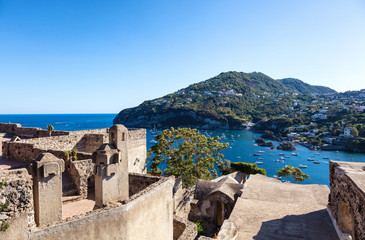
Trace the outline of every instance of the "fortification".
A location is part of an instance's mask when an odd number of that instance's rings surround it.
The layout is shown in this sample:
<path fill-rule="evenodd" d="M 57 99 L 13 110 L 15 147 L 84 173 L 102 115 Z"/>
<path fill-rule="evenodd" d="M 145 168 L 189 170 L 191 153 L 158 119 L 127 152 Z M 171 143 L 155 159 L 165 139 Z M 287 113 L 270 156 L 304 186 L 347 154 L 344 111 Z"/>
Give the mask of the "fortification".
<path fill-rule="evenodd" d="M 365 239 L 365 163 L 331 161 L 329 162 L 331 189 L 328 203 L 328 207 L 333 216 L 335 224 L 337 224 L 340 234 L 343 238 L 348 239 L 349 235 L 354 240 L 358 240 Z"/>

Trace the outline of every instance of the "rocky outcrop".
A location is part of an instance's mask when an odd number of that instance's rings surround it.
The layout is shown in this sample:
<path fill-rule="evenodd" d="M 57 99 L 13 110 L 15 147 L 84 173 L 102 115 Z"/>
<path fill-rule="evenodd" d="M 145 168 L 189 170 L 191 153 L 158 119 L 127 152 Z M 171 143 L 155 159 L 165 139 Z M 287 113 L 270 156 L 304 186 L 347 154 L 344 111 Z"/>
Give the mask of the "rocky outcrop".
<path fill-rule="evenodd" d="M 276 137 L 275 136 L 274 132 L 266 130 L 265 130 L 263 134 L 262 133 L 261 138 L 269 139 L 271 140 L 275 140 Z"/>
<path fill-rule="evenodd" d="M 244 129 L 244 123 L 236 119 L 230 118 L 225 119 L 218 116 L 205 111 L 197 111 L 185 109 L 167 109 L 151 115 L 149 110 L 147 114 L 142 113 L 142 109 L 134 108 L 132 109 L 127 109 L 120 112 L 116 117 L 113 122 L 115 124 L 122 124 L 128 127 L 132 127 L 151 128 L 155 127 L 159 128 L 180 127 L 188 127 L 202 129 Z"/>
<path fill-rule="evenodd" d="M 256 139 L 255 142 L 256 142 L 258 146 L 267 147 L 273 148 L 275 147 L 272 141 L 270 141 L 266 142 L 264 139 L 260 138 L 261 139 Z"/>
<path fill-rule="evenodd" d="M 295 151 L 296 149 L 291 142 L 283 142 L 285 143 L 280 143 L 280 144 L 277 148 L 278 150 L 291 151 Z"/>

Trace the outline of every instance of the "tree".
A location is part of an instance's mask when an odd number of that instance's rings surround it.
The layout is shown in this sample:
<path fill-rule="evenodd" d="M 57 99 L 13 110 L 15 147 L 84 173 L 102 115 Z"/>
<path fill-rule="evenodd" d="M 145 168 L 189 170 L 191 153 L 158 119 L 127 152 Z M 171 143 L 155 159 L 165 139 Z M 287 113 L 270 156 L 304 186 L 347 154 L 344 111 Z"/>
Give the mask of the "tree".
<path fill-rule="evenodd" d="M 54 129 L 53 125 L 48 125 L 47 128 L 48 133 L 49 131 L 49 136 L 51 136 L 51 132 L 52 133 Z"/>
<path fill-rule="evenodd" d="M 239 171 L 248 175 L 253 174 L 261 174 L 266 176 L 266 170 L 262 168 L 258 168 L 257 165 L 258 164 L 253 163 L 237 162 L 233 162 L 235 163 L 231 163 L 231 166 L 234 170 Z"/>
<path fill-rule="evenodd" d="M 357 137 L 359 134 L 359 132 L 356 127 L 352 127 L 351 132 L 351 133 L 353 137 Z"/>
<path fill-rule="evenodd" d="M 198 179 L 210 180 L 218 176 L 216 168 L 224 167 L 226 160 L 223 160 L 224 156 L 221 152 L 228 147 L 228 143 L 221 143 L 218 136 L 209 138 L 199 133 L 196 129 L 186 128 L 170 128 L 155 136 L 156 144 L 148 151 L 148 155 L 151 160 L 151 165 L 150 167 L 152 172 L 159 172 L 159 166 L 166 166 L 163 170 L 163 175 L 173 175 L 182 177 L 184 187 L 195 185 Z"/>
<path fill-rule="evenodd" d="M 289 181 L 290 177 L 293 179 L 294 183 L 299 183 L 303 182 L 306 177 L 306 179 L 310 178 L 310 176 L 306 174 L 303 173 L 300 168 L 294 168 L 294 167 L 290 165 L 277 171 L 277 175 L 280 177 L 284 177 L 288 179 Z"/>

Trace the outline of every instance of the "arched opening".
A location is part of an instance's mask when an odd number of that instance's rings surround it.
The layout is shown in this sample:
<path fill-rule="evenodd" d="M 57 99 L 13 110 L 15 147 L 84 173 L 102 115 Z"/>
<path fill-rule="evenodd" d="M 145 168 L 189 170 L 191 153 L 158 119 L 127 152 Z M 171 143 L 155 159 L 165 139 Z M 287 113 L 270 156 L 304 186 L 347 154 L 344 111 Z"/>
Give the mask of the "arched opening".
<path fill-rule="evenodd" d="M 353 237 L 353 220 L 350 207 L 348 204 L 342 201 L 341 201 L 338 208 L 338 224 L 339 228 L 343 233 L 347 233 L 352 235 Z"/>
<path fill-rule="evenodd" d="M 224 218 L 224 204 L 220 201 L 218 200 L 216 203 L 217 208 L 216 209 L 216 223 L 219 227 L 220 226 L 223 224 Z"/>

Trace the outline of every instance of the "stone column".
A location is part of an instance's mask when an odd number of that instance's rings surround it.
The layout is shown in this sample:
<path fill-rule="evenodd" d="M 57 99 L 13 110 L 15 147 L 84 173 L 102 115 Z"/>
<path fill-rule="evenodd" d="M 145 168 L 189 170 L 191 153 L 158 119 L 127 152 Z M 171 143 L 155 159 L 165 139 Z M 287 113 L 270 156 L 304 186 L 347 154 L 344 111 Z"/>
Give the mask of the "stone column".
<path fill-rule="evenodd" d="M 43 153 L 38 157 L 33 165 L 33 185 L 34 203 L 35 219 L 37 226 L 44 226 L 58 221 L 62 219 L 62 173 L 64 170 L 64 161 L 56 157 L 50 153 Z"/>

